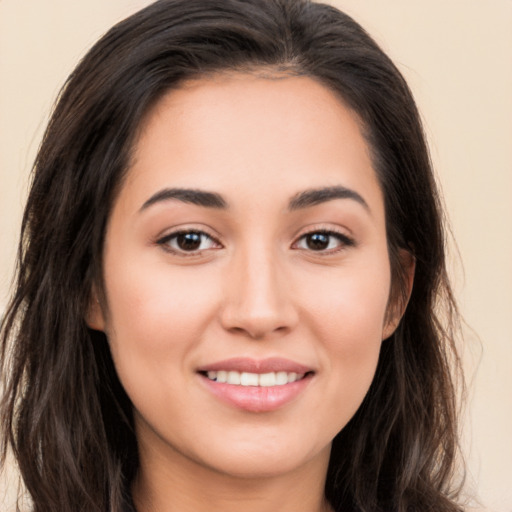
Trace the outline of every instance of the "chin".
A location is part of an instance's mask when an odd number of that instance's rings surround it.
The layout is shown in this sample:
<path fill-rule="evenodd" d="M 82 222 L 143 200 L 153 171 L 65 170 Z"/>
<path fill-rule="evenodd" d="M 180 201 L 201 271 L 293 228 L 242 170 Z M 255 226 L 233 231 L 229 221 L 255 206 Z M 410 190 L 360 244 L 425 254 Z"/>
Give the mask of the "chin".
<path fill-rule="evenodd" d="M 214 455 L 206 464 L 220 473 L 243 479 L 257 479 L 274 478 L 306 468 L 319 462 L 324 465 L 328 462 L 330 453 L 331 443 L 323 447 L 315 446 L 305 449 L 306 441 L 291 443 L 289 439 L 273 437 L 273 439 L 261 438 L 257 442 L 247 443 L 230 443 L 229 447 L 211 446 L 210 454 Z"/>

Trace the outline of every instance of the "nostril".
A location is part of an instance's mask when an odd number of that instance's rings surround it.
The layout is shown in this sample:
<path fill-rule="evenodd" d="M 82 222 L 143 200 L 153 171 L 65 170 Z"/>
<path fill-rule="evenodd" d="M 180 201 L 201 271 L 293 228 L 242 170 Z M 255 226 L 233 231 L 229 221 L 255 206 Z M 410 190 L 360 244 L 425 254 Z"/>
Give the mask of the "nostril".
<path fill-rule="evenodd" d="M 248 275 L 241 271 L 239 279 L 231 281 L 224 296 L 223 307 L 219 310 L 220 320 L 223 328 L 232 334 L 243 335 L 255 340 L 262 339 L 270 335 L 283 335 L 290 331 L 297 322 L 298 315 L 286 284 L 274 276 L 273 272 L 263 269 L 261 265 L 254 265 L 246 260 L 243 265 L 252 269 Z M 262 271 L 256 273 L 255 268 Z"/>

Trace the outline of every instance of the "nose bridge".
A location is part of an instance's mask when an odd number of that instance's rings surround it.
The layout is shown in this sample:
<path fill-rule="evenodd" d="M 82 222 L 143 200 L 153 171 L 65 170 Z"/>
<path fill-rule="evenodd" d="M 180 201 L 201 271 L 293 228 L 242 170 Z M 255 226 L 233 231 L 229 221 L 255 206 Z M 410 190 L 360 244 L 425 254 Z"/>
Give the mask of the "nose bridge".
<path fill-rule="evenodd" d="M 285 331 L 291 329 L 296 321 L 297 315 L 290 296 L 282 263 L 277 250 L 271 244 L 255 241 L 238 250 L 231 261 L 222 320 L 225 328 L 229 330 L 242 331 L 252 338 L 260 338 L 277 331 Z"/>

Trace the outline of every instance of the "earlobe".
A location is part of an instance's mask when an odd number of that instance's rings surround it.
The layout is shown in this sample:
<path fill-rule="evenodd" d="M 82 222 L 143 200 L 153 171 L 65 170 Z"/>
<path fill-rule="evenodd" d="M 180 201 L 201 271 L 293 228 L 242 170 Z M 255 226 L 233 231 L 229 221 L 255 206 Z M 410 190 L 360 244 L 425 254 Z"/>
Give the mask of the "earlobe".
<path fill-rule="evenodd" d="M 93 285 L 92 289 L 87 310 L 85 317 L 85 320 L 88 327 L 94 330 L 105 332 L 105 321 L 103 311 L 97 295 L 96 289 Z"/>
<path fill-rule="evenodd" d="M 403 280 L 401 284 L 393 283 L 382 334 L 382 340 L 389 338 L 396 330 L 404 314 L 412 292 L 414 280 L 416 260 L 412 253 L 404 249 L 399 249 L 399 258 Z"/>

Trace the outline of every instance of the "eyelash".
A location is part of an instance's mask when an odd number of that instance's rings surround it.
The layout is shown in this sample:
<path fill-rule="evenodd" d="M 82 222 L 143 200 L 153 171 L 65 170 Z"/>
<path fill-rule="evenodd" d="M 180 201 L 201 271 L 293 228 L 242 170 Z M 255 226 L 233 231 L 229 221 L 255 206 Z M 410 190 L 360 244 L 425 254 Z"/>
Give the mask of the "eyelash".
<path fill-rule="evenodd" d="M 222 244 L 214 237 L 202 230 L 190 229 L 184 229 L 168 234 L 156 241 L 157 245 L 162 246 L 163 249 L 170 253 L 185 257 L 190 257 L 200 255 L 205 251 L 213 248 L 217 249 L 222 248 Z M 347 235 L 333 230 L 323 229 L 315 229 L 303 234 L 292 245 L 293 249 L 308 251 L 322 255 L 329 255 L 334 254 L 346 248 L 356 246 L 355 240 Z M 194 249 L 190 251 L 177 247 L 172 247 L 171 242 L 177 242 L 178 237 L 187 235 L 198 236 L 200 245 L 206 238 L 213 245 L 218 247 L 209 247 L 201 249 Z M 307 242 L 307 237 L 311 237 L 320 235 L 328 238 L 328 248 L 315 250 L 308 247 L 297 247 L 303 241 Z M 333 248 L 329 248 L 333 238 L 337 240 L 337 247 Z"/>
<path fill-rule="evenodd" d="M 315 250 L 307 247 L 301 248 L 296 247 L 302 250 L 309 251 L 323 255 L 328 255 L 335 254 L 345 249 L 356 245 L 355 240 L 343 233 L 334 230 L 326 229 L 313 229 L 301 235 L 292 247 L 297 246 L 302 241 L 306 241 L 307 237 L 311 237 L 314 235 L 321 235 L 330 239 L 335 238 L 337 241 L 337 247 Z M 328 240 L 328 244 L 329 246 L 332 240 Z"/>
<path fill-rule="evenodd" d="M 206 250 L 213 248 L 212 246 L 205 249 L 197 249 L 190 251 L 177 247 L 173 247 L 170 245 L 172 241 L 177 241 L 179 236 L 196 235 L 200 237 L 200 244 L 206 239 L 210 241 L 213 245 L 217 245 L 217 248 L 222 248 L 222 245 L 213 236 L 202 230 L 196 229 L 184 229 L 168 234 L 156 241 L 157 245 L 162 246 L 162 248 L 168 252 L 181 256 L 188 257 L 200 255 Z"/>

